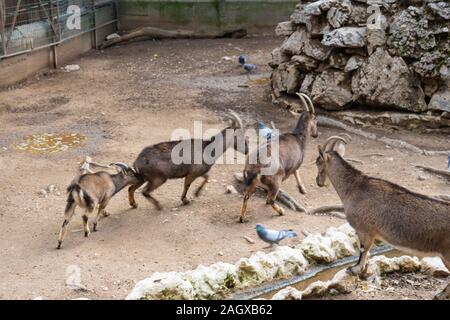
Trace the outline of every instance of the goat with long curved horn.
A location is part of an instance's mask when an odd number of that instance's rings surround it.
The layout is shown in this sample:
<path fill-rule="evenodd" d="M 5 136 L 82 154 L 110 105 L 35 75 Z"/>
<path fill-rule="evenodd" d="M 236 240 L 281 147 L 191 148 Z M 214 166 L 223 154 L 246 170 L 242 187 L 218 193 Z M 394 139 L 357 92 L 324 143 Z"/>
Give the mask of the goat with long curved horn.
<path fill-rule="evenodd" d="M 303 105 L 305 109 L 308 113 L 311 113 L 311 110 L 308 105 L 303 96 L 305 94 L 297 93 L 296 94 L 300 99 L 301 100 Z"/>
<path fill-rule="evenodd" d="M 248 154 L 248 142 L 245 138 L 244 126 L 240 117 L 235 112 L 231 111 L 229 113 L 232 124 L 211 137 L 200 141 L 200 150 L 195 150 L 195 152 L 199 152 L 202 156 L 199 163 L 195 162 L 195 156 L 187 160 L 173 158 L 174 154 L 179 154 L 180 150 L 185 151 L 183 146 L 187 146 L 195 148 L 196 143 L 195 139 L 189 139 L 163 142 L 149 146 L 143 149 L 134 162 L 133 167 L 136 171 L 141 179 L 139 182 L 129 188 L 129 203 L 132 208 L 138 208 L 134 196 L 135 191 L 144 184 L 147 183 L 142 192 L 142 195 L 152 202 L 158 210 L 162 209 L 160 203 L 153 197 L 151 193 L 170 179 L 177 179 L 184 178 L 184 186 L 181 198 L 182 203 L 186 205 L 191 202 L 187 197 L 187 193 L 192 183 L 199 177 L 203 180 L 195 192 L 195 197 L 199 196 L 204 187 L 208 181 L 210 170 L 216 161 L 230 148 L 232 148 L 241 153 Z M 229 139 L 228 134 L 232 134 L 234 139 Z M 183 163 L 180 165 L 179 160 Z"/>
<path fill-rule="evenodd" d="M 251 163 L 247 160 L 243 175 L 245 187 L 244 196 L 240 214 L 240 222 L 244 222 L 248 201 L 259 182 L 266 186 L 268 191 L 267 203 L 280 215 L 283 215 L 283 209 L 276 204 L 275 200 L 282 182 L 292 175 L 295 176 L 298 188 L 300 193 L 305 194 L 306 190 L 301 180 L 300 175 L 298 170 L 303 162 L 306 146 L 309 136 L 316 138 L 318 136 L 317 127 L 317 120 L 313 111 L 305 100 L 305 95 L 297 93 L 304 107 L 304 111 L 301 113 L 296 125 L 292 132 L 280 135 L 278 146 L 278 157 L 274 156 L 271 144 L 264 144 L 258 147 L 248 159 L 255 159 L 257 163 Z M 269 173 L 265 170 L 267 166 L 261 155 L 269 155 L 272 161 L 271 168 L 274 163 L 278 169 L 274 172 Z"/>
<path fill-rule="evenodd" d="M 335 150 L 327 150 L 329 145 L 335 142 L 346 140 L 341 137 L 330 137 L 324 147 L 319 147 L 319 154 L 316 160 L 318 172 L 316 179 L 317 185 L 322 188 L 328 178 L 342 202 L 346 218 L 350 225 L 354 228 L 359 239 L 360 255 L 358 263 L 348 269 L 348 273 L 367 275 L 367 260 L 369 252 L 375 241 L 379 240 L 397 247 L 403 251 L 426 254 L 431 252 L 442 259 L 445 266 L 450 270 L 450 203 L 412 191 L 395 183 L 376 177 L 372 177 L 354 167 L 349 163 Z M 438 299 L 450 299 L 450 282 L 445 289 L 434 298 Z"/>
<path fill-rule="evenodd" d="M 311 99 L 306 94 L 302 93 L 300 94 L 305 97 L 309 103 L 310 105 L 310 113 L 316 114 L 315 113 L 315 109 Z"/>
<path fill-rule="evenodd" d="M 110 166 L 113 166 L 117 168 L 122 172 L 133 171 L 131 172 L 136 173 L 135 169 L 131 167 L 127 164 L 122 162 L 113 162 L 115 163 L 111 163 Z"/>
<path fill-rule="evenodd" d="M 323 150 L 326 152 L 335 150 L 336 144 L 340 141 L 344 143 L 345 144 L 347 144 L 347 141 L 343 138 L 339 136 L 332 136 L 328 138 L 323 146 Z M 342 156 L 344 155 L 340 152 L 337 152 Z M 336 151 L 338 151 L 337 149 Z"/>

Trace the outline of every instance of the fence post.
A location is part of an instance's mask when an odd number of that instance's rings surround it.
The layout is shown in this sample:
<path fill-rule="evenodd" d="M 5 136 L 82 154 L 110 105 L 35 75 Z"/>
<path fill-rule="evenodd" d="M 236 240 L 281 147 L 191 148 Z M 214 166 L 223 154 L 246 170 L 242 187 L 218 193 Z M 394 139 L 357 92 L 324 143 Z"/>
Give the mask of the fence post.
<path fill-rule="evenodd" d="M 98 49 L 97 43 L 98 39 L 97 29 L 96 12 L 95 0 L 91 0 L 92 7 L 93 11 L 93 25 L 94 31 L 93 29 L 94 47 L 96 49 Z"/>
<path fill-rule="evenodd" d="M 0 38 L 2 42 L 2 55 L 6 55 L 6 46 L 5 39 L 6 41 L 5 32 L 5 28 L 6 20 L 5 22 L 6 16 L 6 11 L 5 13 L 6 8 L 5 4 L 5 0 L 0 0 Z"/>
<path fill-rule="evenodd" d="M 5 50 L 7 50 L 9 46 L 11 40 L 12 34 L 14 30 L 17 19 L 17 18 L 21 3 L 21 0 L 18 0 L 15 10 L 13 20 L 11 25 L 11 29 L 9 34 L 8 39 L 6 43 L 6 47 Z"/>
<path fill-rule="evenodd" d="M 57 44 L 59 42 L 60 38 L 59 12 L 59 8 L 58 1 L 60 0 L 49 0 L 49 14 L 48 18 L 49 22 L 52 27 L 53 33 L 52 40 L 54 43 L 52 47 L 53 60 L 53 64 L 54 70 L 58 68 Z M 44 11 L 44 7 L 41 2 L 41 4 Z M 56 23 L 54 23 L 55 17 L 56 19 Z M 54 1 L 56 2 L 56 6 L 55 7 Z M 56 12 L 55 14 L 55 10 L 56 8 Z"/>

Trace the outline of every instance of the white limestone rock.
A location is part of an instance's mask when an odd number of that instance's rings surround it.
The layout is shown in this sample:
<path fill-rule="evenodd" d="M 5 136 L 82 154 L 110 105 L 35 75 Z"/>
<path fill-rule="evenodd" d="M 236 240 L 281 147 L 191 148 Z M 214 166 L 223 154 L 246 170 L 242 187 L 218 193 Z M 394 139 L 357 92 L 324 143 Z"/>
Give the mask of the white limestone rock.
<path fill-rule="evenodd" d="M 391 56 L 387 51 L 382 48 L 377 48 L 375 52 L 369 57 L 366 63 L 359 67 L 352 79 L 352 83 L 353 99 L 369 104 L 374 108 L 390 107 L 395 106 L 396 108 L 416 112 L 424 111 L 427 107 L 424 98 L 424 93 L 421 87 L 420 80 L 408 67 L 404 60 L 400 57 Z"/>
<path fill-rule="evenodd" d="M 329 281 L 324 282 L 322 281 L 318 281 L 311 283 L 306 289 L 302 291 L 302 297 L 304 298 L 321 297 L 325 296 L 328 292 L 328 288 L 331 282 Z"/>
<path fill-rule="evenodd" d="M 222 262 L 219 262 L 207 267 L 200 265 L 194 270 L 186 272 L 184 278 L 191 282 L 195 292 L 195 297 L 201 299 L 211 299 L 219 296 L 223 293 L 238 286 L 239 282 L 236 266 L 235 265 Z"/>
<path fill-rule="evenodd" d="M 292 287 L 289 286 L 285 288 L 276 293 L 271 299 L 272 300 L 301 300 L 302 298 L 302 292 Z"/>
<path fill-rule="evenodd" d="M 344 268 L 335 274 L 328 287 L 329 290 L 333 290 L 332 289 L 336 290 L 340 293 L 349 293 L 356 289 L 358 280 L 357 276 L 352 275 Z"/>
<path fill-rule="evenodd" d="M 308 15 L 320 15 L 325 12 L 326 12 L 334 5 L 338 3 L 338 0 L 320 0 L 308 4 L 304 6 L 303 11 Z"/>
<path fill-rule="evenodd" d="M 281 246 L 272 251 L 267 255 L 271 257 L 277 262 L 278 266 L 277 275 L 280 277 L 286 277 L 294 275 L 301 274 L 308 268 L 309 264 L 308 260 L 304 256 L 301 250 L 292 248 L 287 246 Z"/>
<path fill-rule="evenodd" d="M 441 259 L 442 258 L 436 257 L 426 257 L 421 260 L 421 271 L 434 277 L 448 277 L 450 274 L 449 270 L 447 269 Z"/>
<path fill-rule="evenodd" d="M 320 104 L 325 110 L 341 110 L 346 109 L 353 98 L 353 95 L 351 89 L 351 79 L 349 74 L 335 69 L 324 70 L 324 71 L 316 76 L 312 87 L 311 94 L 315 102 Z"/>
<path fill-rule="evenodd" d="M 309 259 L 317 263 L 330 263 L 336 260 L 336 254 L 332 248 L 332 244 L 330 239 L 323 236 L 319 234 L 311 234 L 306 237 L 301 243 L 300 248 L 305 256 Z"/>
<path fill-rule="evenodd" d="M 266 269 L 265 271 L 258 260 L 254 258 L 253 259 L 249 258 L 242 258 L 234 265 L 236 265 L 239 281 L 242 287 L 246 287 L 248 286 L 260 284 L 262 282 L 266 279 Z"/>
<path fill-rule="evenodd" d="M 355 48 L 364 47 L 366 44 L 365 38 L 366 36 L 367 28 L 363 27 L 343 27 L 331 31 L 324 35 L 322 42 L 323 45 L 328 46 L 334 47 Z"/>
<path fill-rule="evenodd" d="M 416 257 L 405 256 L 389 258 L 385 256 L 375 256 L 369 260 L 369 265 L 375 265 L 378 269 L 378 274 L 386 274 L 396 272 L 415 272 L 420 271 L 421 263 L 420 265 L 420 260 Z"/>
<path fill-rule="evenodd" d="M 360 56 L 356 55 L 350 57 L 344 69 L 345 72 L 350 72 L 356 70 L 364 64 L 364 58 Z"/>
<path fill-rule="evenodd" d="M 357 254 L 357 248 L 351 238 L 344 233 L 333 227 L 327 230 L 324 236 L 330 238 L 331 242 L 331 246 L 335 253 L 338 259 L 355 255 Z"/>
<path fill-rule="evenodd" d="M 450 112 L 450 87 L 442 87 L 437 92 L 433 94 L 431 99 L 428 105 L 428 109 L 446 112 Z M 449 83 L 450 85 L 450 80 Z"/>
<path fill-rule="evenodd" d="M 131 300 L 147 299 L 150 300 L 175 300 L 173 299 L 189 300 L 194 299 L 195 295 L 194 289 L 192 285 L 188 280 L 184 279 L 182 273 L 174 272 L 167 272 L 163 273 L 155 272 L 152 276 L 143 280 L 138 282 L 126 299 Z"/>
<path fill-rule="evenodd" d="M 275 34 L 278 36 L 290 36 L 295 30 L 295 25 L 290 21 L 279 22 L 275 29 Z"/>

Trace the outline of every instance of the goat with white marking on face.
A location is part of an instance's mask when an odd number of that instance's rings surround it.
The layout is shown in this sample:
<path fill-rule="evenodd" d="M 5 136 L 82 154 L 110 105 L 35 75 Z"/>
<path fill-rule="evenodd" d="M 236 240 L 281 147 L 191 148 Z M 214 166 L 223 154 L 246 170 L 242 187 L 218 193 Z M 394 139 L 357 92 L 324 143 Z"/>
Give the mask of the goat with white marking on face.
<path fill-rule="evenodd" d="M 316 180 L 319 187 L 325 186 L 328 178 L 331 182 L 343 204 L 346 218 L 351 226 L 356 230 L 360 243 L 360 257 L 358 263 L 348 270 L 354 274 L 365 274 L 367 266 L 366 262 L 368 253 L 375 240 L 380 240 L 391 244 L 403 250 L 426 254 L 439 255 L 442 259 L 446 267 L 450 270 L 450 202 L 443 201 L 414 192 L 391 182 L 381 179 L 368 176 L 345 161 L 340 153 L 335 151 L 336 141 L 347 142 L 343 137 L 335 136 L 329 138 L 323 147 L 319 146 L 319 155 L 316 161 L 318 172 Z M 450 297 L 450 283 L 443 292 L 435 297 L 441 299 Z"/>
<path fill-rule="evenodd" d="M 301 113 L 293 132 L 281 134 L 278 141 L 278 157 L 272 156 L 272 144 L 269 142 L 262 145 L 249 156 L 244 171 L 244 182 L 245 186 L 244 197 L 240 215 L 240 222 L 244 222 L 245 215 L 247 208 L 247 203 L 250 197 L 254 192 L 259 181 L 266 186 L 268 190 L 267 202 L 279 215 L 283 215 L 283 209 L 276 204 L 275 200 L 282 182 L 294 174 L 300 193 L 305 194 L 306 190 L 300 178 L 298 169 L 303 162 L 306 148 L 307 141 L 310 135 L 314 138 L 318 136 L 317 127 L 317 123 L 314 106 L 309 97 L 304 94 L 298 94 L 304 106 L 305 111 Z M 262 174 L 262 169 L 268 165 L 263 163 L 266 156 L 272 163 L 270 164 L 277 168 L 276 172 L 272 174 Z M 249 159 L 256 160 L 256 163 L 250 163 Z M 309 104 L 305 101 L 305 97 L 308 100 Z"/>
<path fill-rule="evenodd" d="M 100 215 L 107 216 L 105 209 L 112 197 L 126 186 L 137 183 L 139 180 L 135 170 L 122 162 L 113 163 L 109 166 L 103 166 L 85 161 L 80 169 L 84 170 L 89 173 L 81 174 L 73 180 L 67 189 L 68 196 L 65 211 L 65 218 L 60 231 L 59 235 L 57 248 L 60 249 L 63 241 L 67 232 L 67 226 L 74 214 L 77 206 L 85 210 L 85 214 L 82 216 L 83 220 L 84 234 L 87 238 L 90 233 L 88 222 L 88 217 L 98 206 L 98 210 L 93 223 L 93 232 L 97 231 L 97 226 Z M 90 169 L 90 165 L 106 168 L 113 167 L 118 170 L 118 174 L 110 174 L 104 171 L 93 173 Z"/>

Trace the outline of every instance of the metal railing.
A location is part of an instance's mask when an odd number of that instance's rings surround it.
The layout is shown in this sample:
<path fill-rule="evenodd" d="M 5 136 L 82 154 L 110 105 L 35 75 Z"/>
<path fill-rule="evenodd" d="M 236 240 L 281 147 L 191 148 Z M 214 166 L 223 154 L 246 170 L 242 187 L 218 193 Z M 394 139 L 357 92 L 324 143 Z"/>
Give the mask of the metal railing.
<path fill-rule="evenodd" d="M 110 1 L 100 0 L 0 0 L 0 59 L 27 52 L 47 47 L 55 46 L 64 41 L 88 32 L 94 31 L 98 28 L 117 21 L 117 4 L 115 0 Z"/>

